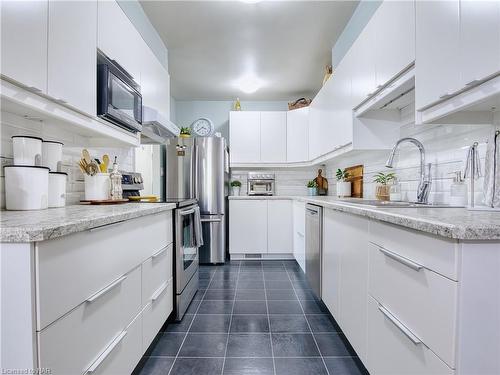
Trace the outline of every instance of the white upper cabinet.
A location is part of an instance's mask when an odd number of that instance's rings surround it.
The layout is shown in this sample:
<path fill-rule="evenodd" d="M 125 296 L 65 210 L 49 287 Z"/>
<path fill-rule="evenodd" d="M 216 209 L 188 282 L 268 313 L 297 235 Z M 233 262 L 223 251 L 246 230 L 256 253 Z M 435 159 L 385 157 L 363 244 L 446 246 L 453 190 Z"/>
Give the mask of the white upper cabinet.
<path fill-rule="evenodd" d="M 445 99 L 461 88 L 460 79 L 459 49 L 460 21 L 459 9 L 460 5 L 458 0 L 448 1 L 416 1 L 416 109 L 419 110 L 441 100 Z M 474 59 L 473 67 L 479 61 Z M 482 39 L 478 40 L 478 44 L 483 43 Z"/>
<path fill-rule="evenodd" d="M 384 1 L 377 10 L 373 20 L 376 31 L 375 65 L 376 69 L 376 86 L 380 87 L 385 84 L 415 60 L 415 5 L 414 1 Z"/>
<path fill-rule="evenodd" d="M 291 200 L 268 200 L 268 253 L 293 253 L 293 206 Z"/>
<path fill-rule="evenodd" d="M 348 144 L 353 141 L 352 135 L 353 119 L 351 90 L 352 92 L 352 78 L 350 60 L 350 56 L 346 56 L 349 58 L 342 60 L 336 70 L 336 74 L 333 78 L 332 97 L 332 101 L 331 105 L 333 109 L 331 126 L 327 133 L 328 135 L 325 140 L 326 146 L 325 152 L 327 152 Z"/>
<path fill-rule="evenodd" d="M 47 89 L 47 33 L 48 1 L 1 1 L 1 71 L 4 75 L 36 91 L 45 93 Z"/>
<path fill-rule="evenodd" d="M 496 73 L 500 73 L 500 1 L 482 1 L 460 1 L 460 55 L 461 81 L 464 86 L 470 86 L 487 77 Z"/>
<path fill-rule="evenodd" d="M 142 50 L 142 46 L 144 42 L 142 38 L 116 1 L 102 0 L 98 0 L 98 33 L 97 44 L 99 49 L 107 55 L 110 59 L 115 60 L 130 74 L 132 75 L 137 83 L 141 84 L 141 68 L 143 59 L 141 59 L 137 52 Z"/>
<path fill-rule="evenodd" d="M 266 163 L 271 163 L 275 162 L 277 163 L 286 162 L 286 139 L 287 133 L 286 116 L 286 112 L 282 111 L 266 111 L 261 113 L 260 117 L 261 151 L 261 162 Z"/>
<path fill-rule="evenodd" d="M 96 57 L 97 23 L 97 1 L 76 1 L 72 2 L 51 0 L 49 4 L 48 49 L 48 81 L 47 92 L 49 96 L 67 103 L 90 115 L 96 116 Z"/>
<path fill-rule="evenodd" d="M 230 114 L 230 163 L 253 163 L 260 162 L 261 152 L 260 141 L 261 137 L 260 112 L 246 111 L 232 111 Z"/>
<path fill-rule="evenodd" d="M 375 63 L 376 35 L 375 24 L 372 19 L 367 25 L 357 39 L 351 48 L 353 57 L 352 64 L 352 101 L 353 107 L 356 107 L 373 94 L 376 89 L 376 72 Z"/>
<path fill-rule="evenodd" d="M 144 42 L 141 49 L 140 58 L 143 62 L 141 70 L 141 92 L 143 100 L 143 105 L 153 108 L 168 118 L 170 117 L 170 79 L 169 74 L 149 48 L 145 42 Z"/>
<path fill-rule="evenodd" d="M 286 162 L 303 162 L 308 160 L 308 138 L 309 116 L 309 108 L 306 107 L 286 112 L 286 143 L 287 141 L 286 150 Z"/>

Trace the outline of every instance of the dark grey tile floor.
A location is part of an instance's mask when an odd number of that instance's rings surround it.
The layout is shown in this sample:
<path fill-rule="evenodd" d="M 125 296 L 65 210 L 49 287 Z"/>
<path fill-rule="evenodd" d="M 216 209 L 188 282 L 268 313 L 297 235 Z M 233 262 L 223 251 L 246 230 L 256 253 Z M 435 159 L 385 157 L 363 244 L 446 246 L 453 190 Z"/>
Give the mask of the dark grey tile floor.
<path fill-rule="evenodd" d="M 317 300 L 309 287 L 304 274 L 295 261 L 234 261 L 222 266 L 200 266 L 200 288 L 181 323 L 166 324 L 134 372 L 138 375 L 205 375 L 220 374 L 245 375 L 249 374 L 276 375 L 323 375 L 356 375 L 368 374 L 323 304 Z"/>

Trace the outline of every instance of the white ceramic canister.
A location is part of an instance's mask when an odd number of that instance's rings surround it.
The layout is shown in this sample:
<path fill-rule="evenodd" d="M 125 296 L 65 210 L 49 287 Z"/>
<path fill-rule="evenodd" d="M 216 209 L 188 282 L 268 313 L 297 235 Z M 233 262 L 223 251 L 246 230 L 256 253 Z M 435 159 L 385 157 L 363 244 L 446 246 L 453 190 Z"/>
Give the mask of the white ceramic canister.
<path fill-rule="evenodd" d="M 65 206 L 66 200 L 66 193 L 67 173 L 63 172 L 49 172 L 49 181 L 48 204 L 49 208 L 57 207 L 61 207 Z"/>
<path fill-rule="evenodd" d="M 85 200 L 105 200 L 110 199 L 110 190 L 111 186 L 109 173 L 99 173 L 93 176 L 85 174 L 84 176 L 85 188 Z"/>
<path fill-rule="evenodd" d="M 55 172 L 59 171 L 58 168 L 59 163 L 62 161 L 62 151 L 63 143 L 55 141 L 48 141 L 44 140 L 42 144 L 42 165 L 50 168 L 50 172 Z"/>
<path fill-rule="evenodd" d="M 23 165 L 33 166 L 37 166 L 41 165 L 42 149 L 42 138 L 31 136 L 12 136 L 14 163 L 14 165 L 18 166 Z"/>
<path fill-rule="evenodd" d="M 5 178 L 6 210 L 35 210 L 46 209 L 48 206 L 48 198 L 49 168 L 38 166 L 20 166 L 13 165 L 4 167 Z"/>

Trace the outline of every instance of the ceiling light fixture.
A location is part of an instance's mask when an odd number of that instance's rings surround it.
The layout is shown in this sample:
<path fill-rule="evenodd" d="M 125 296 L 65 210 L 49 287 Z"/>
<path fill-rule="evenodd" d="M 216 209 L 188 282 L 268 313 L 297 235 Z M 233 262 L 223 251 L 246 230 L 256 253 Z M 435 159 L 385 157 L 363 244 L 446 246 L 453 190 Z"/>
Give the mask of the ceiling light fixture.
<path fill-rule="evenodd" d="M 262 1 L 263 0 L 239 0 L 242 2 L 249 4 L 255 4 Z"/>
<path fill-rule="evenodd" d="M 264 82 L 253 74 L 247 74 L 239 79 L 236 83 L 236 86 L 243 92 L 247 94 L 251 94 L 255 92 L 261 88 L 264 84 Z"/>

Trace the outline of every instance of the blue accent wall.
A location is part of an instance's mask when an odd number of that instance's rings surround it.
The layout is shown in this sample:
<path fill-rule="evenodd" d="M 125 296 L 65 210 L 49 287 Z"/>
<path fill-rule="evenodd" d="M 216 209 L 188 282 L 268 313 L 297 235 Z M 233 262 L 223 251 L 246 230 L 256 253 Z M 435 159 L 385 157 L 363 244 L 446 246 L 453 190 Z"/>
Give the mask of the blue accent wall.
<path fill-rule="evenodd" d="M 353 44 L 371 18 L 382 2 L 379 0 L 361 0 L 355 10 L 352 16 L 332 49 L 332 66 L 335 68 L 340 62 Z"/>

